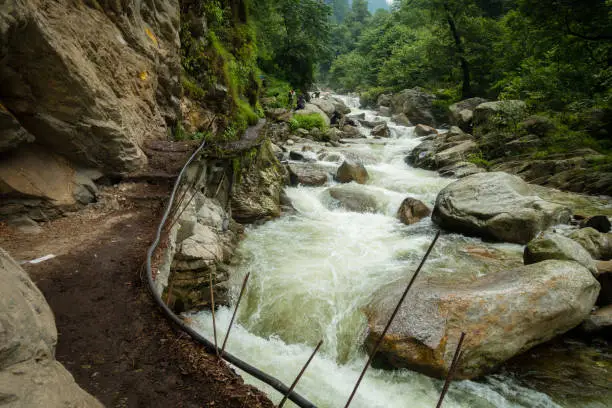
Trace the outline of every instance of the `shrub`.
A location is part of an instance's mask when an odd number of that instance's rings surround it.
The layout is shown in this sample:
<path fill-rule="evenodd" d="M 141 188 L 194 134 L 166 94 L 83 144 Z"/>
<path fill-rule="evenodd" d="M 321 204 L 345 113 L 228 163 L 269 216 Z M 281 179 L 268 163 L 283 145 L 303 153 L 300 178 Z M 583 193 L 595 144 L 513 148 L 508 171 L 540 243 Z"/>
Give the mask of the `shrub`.
<path fill-rule="evenodd" d="M 300 128 L 310 130 L 317 128 L 323 131 L 327 128 L 326 122 L 324 120 L 320 115 L 320 114 L 315 113 L 303 115 L 301 114 L 294 115 L 294 116 L 289 123 L 291 129 L 295 131 Z"/>

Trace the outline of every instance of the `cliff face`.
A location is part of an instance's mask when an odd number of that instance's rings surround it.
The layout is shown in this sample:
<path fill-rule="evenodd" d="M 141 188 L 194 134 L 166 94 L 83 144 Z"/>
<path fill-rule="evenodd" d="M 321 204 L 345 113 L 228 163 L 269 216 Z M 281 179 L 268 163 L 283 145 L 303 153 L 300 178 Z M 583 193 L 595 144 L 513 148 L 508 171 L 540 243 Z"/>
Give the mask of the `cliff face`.
<path fill-rule="evenodd" d="M 70 191 L 77 192 L 101 174 L 120 174 L 137 170 L 146 165 L 147 160 L 141 148 L 147 140 L 166 139 L 179 117 L 181 88 L 180 81 L 179 0 L 121 0 L 109 1 L 85 0 L 6 0 L 0 6 L 0 162 L 33 162 L 21 158 L 32 156 L 33 149 L 38 157 L 37 167 L 27 167 L 18 172 L 14 167 L 0 166 L 0 216 L 24 211 L 23 206 L 15 205 L 15 200 L 38 200 L 55 206 L 54 198 L 45 193 L 45 183 L 27 175 L 44 173 L 47 163 L 61 162 L 63 170 L 58 176 L 71 178 Z M 65 204 L 79 204 L 78 196 L 61 203 Z M 9 211 L 3 203 L 10 199 L 12 206 Z M 99 170 L 98 176 L 92 176 L 91 169 Z"/>

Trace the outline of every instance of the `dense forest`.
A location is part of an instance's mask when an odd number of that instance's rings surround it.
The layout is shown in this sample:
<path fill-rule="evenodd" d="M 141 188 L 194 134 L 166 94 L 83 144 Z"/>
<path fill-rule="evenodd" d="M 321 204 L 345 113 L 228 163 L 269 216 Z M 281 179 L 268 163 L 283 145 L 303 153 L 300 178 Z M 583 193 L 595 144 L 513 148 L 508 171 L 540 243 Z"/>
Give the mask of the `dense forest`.
<path fill-rule="evenodd" d="M 314 83 L 343 92 L 359 92 L 363 103 L 373 105 L 380 94 L 397 92 L 408 88 L 421 87 L 436 96 L 436 104 L 443 108 L 463 99 L 477 96 L 491 100 L 520 99 L 527 103 L 531 112 L 548 118 L 555 130 L 548 148 L 555 152 L 586 146 L 603 152 L 611 149 L 612 75 L 612 0 L 395 0 L 389 8 L 370 12 L 374 7 L 364 0 L 266 0 L 254 2 L 248 0 L 214 1 L 188 1 L 183 2 L 183 15 L 204 15 L 207 27 L 205 38 L 199 38 L 198 19 L 184 18 L 182 34 L 184 78 L 184 88 L 194 96 L 207 94 L 221 81 L 233 97 L 235 115 L 239 128 L 254 121 L 261 112 L 257 97 L 265 92 L 282 97 L 288 89 L 294 88 L 303 92 L 314 89 Z M 374 6 L 385 6 L 388 2 L 380 1 Z"/>

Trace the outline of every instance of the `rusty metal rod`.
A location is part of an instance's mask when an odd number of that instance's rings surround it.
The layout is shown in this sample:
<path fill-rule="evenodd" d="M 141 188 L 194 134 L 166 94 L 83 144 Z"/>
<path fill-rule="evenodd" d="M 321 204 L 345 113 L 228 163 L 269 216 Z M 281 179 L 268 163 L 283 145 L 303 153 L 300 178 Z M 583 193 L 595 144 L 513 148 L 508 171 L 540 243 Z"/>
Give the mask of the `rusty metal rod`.
<path fill-rule="evenodd" d="M 319 350 L 323 343 L 323 340 L 320 340 L 312 354 L 305 364 L 296 378 L 290 387 L 288 391 L 279 404 L 277 408 L 282 408 L 291 393 L 295 388 L 311 362 Z"/>
<path fill-rule="evenodd" d="M 243 281 L 243 282 L 237 303 L 234 311 L 227 331 L 222 345 L 221 354 L 223 357 L 225 350 L 226 344 L 232 327 L 237 313 L 238 309 L 246 288 L 246 286 L 250 276 L 250 271 L 245 277 Z"/>
<path fill-rule="evenodd" d="M 345 408 L 349 407 L 356 393 L 358 388 L 366 373 L 384 338 L 407 295 L 436 243 L 441 233 L 439 230 L 435 236 L 427 251 L 400 299 L 391 316 L 387 324 L 376 343 L 375 346 L 371 352 L 367 362 L 361 373 L 349 398 L 345 406 Z"/>
<path fill-rule="evenodd" d="M 213 285 L 213 271 L 211 270 L 209 274 L 210 298 L 211 296 L 211 306 L 213 326 L 214 346 L 217 357 L 217 358 L 221 358 L 220 357 L 217 341 L 216 319 L 215 316 L 215 305 Z"/>
<path fill-rule="evenodd" d="M 444 386 L 442 391 L 436 408 L 440 408 L 447 393 L 455 371 L 458 365 L 458 363 L 463 353 L 461 350 L 466 334 L 462 332 L 454 355 L 449 371 L 445 380 Z"/>

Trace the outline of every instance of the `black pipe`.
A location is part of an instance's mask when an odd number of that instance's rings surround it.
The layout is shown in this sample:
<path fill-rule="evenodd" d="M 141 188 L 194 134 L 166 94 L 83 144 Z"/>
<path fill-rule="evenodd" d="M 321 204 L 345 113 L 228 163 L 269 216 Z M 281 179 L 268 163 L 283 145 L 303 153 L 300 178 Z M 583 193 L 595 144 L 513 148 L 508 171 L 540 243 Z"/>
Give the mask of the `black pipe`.
<path fill-rule="evenodd" d="M 163 229 L 170 213 L 181 181 L 187 168 L 202 150 L 205 145 L 205 141 L 203 141 L 182 168 L 175 183 L 167 205 L 157 230 L 155 239 L 147 251 L 146 266 L 147 276 L 149 288 L 156 303 L 162 310 L 167 318 L 177 325 L 180 329 L 187 333 L 192 339 L 201 344 L 209 351 L 219 350 L 212 343 L 183 322 L 163 301 L 160 295 L 156 292 L 152 272 L 152 257 L 160 242 Z M 297 405 L 302 408 L 316 408 L 316 406 L 295 392 L 290 390 L 284 383 L 225 351 L 220 356 L 230 363 L 252 376 L 269 385 L 285 396 L 288 394 L 288 398 Z"/>

